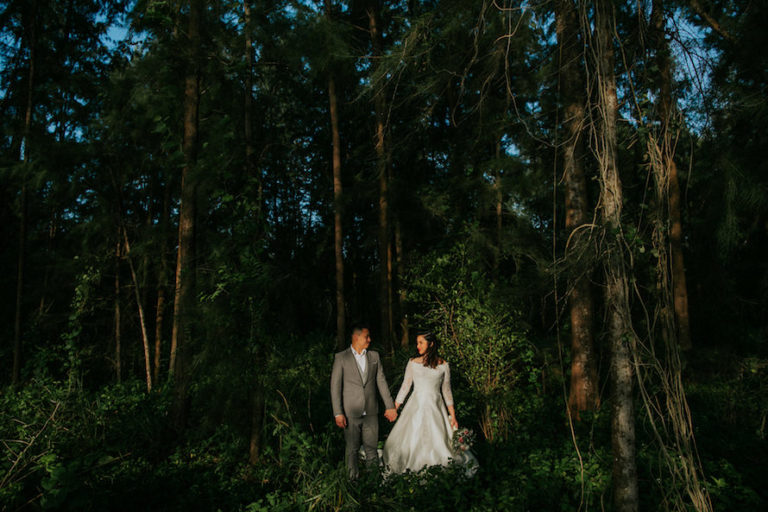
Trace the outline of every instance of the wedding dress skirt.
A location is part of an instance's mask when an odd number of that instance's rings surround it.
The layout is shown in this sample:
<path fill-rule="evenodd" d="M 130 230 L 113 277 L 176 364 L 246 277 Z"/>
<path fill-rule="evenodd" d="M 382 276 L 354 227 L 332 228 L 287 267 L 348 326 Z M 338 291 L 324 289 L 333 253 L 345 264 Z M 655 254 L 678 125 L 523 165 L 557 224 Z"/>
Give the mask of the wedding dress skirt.
<path fill-rule="evenodd" d="M 427 466 L 440 465 L 446 466 L 452 461 L 467 465 L 467 474 L 474 474 L 477 468 L 477 460 L 471 451 L 460 451 L 456 453 L 452 448 L 452 436 L 453 432 L 446 406 L 454 405 L 450 385 L 450 369 L 446 362 L 433 369 L 410 360 L 407 366 L 403 383 L 396 399 L 397 403 L 403 403 L 412 383 L 413 391 L 384 445 L 382 456 L 386 468 L 392 473 L 402 473 L 408 470 L 417 471 Z"/>

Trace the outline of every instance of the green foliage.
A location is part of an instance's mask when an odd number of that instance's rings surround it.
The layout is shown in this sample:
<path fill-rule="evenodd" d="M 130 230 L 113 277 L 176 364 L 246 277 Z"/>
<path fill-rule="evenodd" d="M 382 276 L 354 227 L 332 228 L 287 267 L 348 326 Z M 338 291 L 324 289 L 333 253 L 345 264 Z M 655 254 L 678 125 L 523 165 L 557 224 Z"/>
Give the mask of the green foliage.
<path fill-rule="evenodd" d="M 523 317 L 516 305 L 514 288 L 501 289 L 499 284 L 493 282 L 465 244 L 458 244 L 448 250 L 429 255 L 414 267 L 407 284 L 407 299 L 422 308 L 421 321 L 435 329 L 442 343 L 442 350 L 448 360 L 469 387 L 481 408 L 481 429 L 488 440 L 506 439 L 511 435 L 516 409 L 521 401 L 531 402 L 536 393 L 539 371 L 534 364 L 534 348 L 528 338 Z"/>
<path fill-rule="evenodd" d="M 0 394 L 0 507 L 60 510 L 420 510 L 600 510 L 610 508 L 609 403 L 574 427 L 582 458 L 575 455 L 561 397 L 568 371 L 551 362 L 557 308 L 544 265 L 564 243 L 560 156 L 563 141 L 559 55 L 553 44 L 551 2 L 508 8 L 509 2 L 426 1 L 378 2 L 383 54 L 373 61 L 365 2 L 332 1 L 330 18 L 320 2 L 250 2 L 253 23 L 246 29 L 242 2 L 205 2 L 201 52 L 197 160 L 196 294 L 189 429 L 178 433 L 168 425 L 171 397 L 165 381 L 169 347 L 182 147 L 188 3 L 157 0 L 6 2 L 2 12 L 0 70 L 0 295 L 0 360 L 11 362 L 19 248 L 27 260 L 21 298 L 22 384 Z M 697 443 L 716 510 L 764 509 L 768 381 L 764 354 L 768 295 L 766 62 L 766 7 L 759 2 L 703 2 L 731 37 L 714 32 L 687 4 L 668 12 L 668 28 L 692 25 L 713 68 L 703 95 L 682 81 L 671 85 L 687 114 L 674 121 L 683 203 L 683 237 L 696 354 L 683 363 Z M 328 77 L 336 79 L 341 137 L 346 306 L 350 317 L 378 319 L 378 174 L 371 95 L 380 91 L 385 99 L 390 211 L 396 279 L 405 291 L 404 314 L 438 333 L 453 370 L 455 399 L 461 423 L 480 427 L 486 438 L 477 444 L 481 472 L 466 480 L 452 467 L 380 480 L 372 473 L 353 486 L 345 478 L 342 434 L 331 425 L 327 383 L 334 346 L 333 216 Z M 648 186 L 647 142 L 657 101 L 658 67 L 647 58 L 645 14 L 627 3 L 616 10 L 622 53 L 617 65 L 622 117 L 619 141 L 625 240 L 632 258 L 635 297 L 654 302 L 657 254 L 649 240 L 655 208 Z M 665 507 L 679 482 L 656 481 L 662 457 L 638 408 L 638 441 L 643 509 Z M 137 295 L 153 335 L 160 292 L 165 292 L 166 318 L 158 327 L 160 379 L 151 395 L 144 392 Z M 572 244 L 557 280 L 590 272 L 602 257 L 586 229 Z M 125 225 L 138 275 L 134 283 L 116 250 L 120 227 Z M 653 305 L 634 302 L 637 332 L 654 332 Z M 115 385 L 115 312 L 120 305 L 123 384 Z M 126 40 L 108 43 L 117 13 L 128 8 Z M 395 386 L 408 356 L 403 350 L 384 362 Z M 247 465 L 248 442 L 255 433 L 263 445 L 260 463 Z M 593 205 L 595 164 L 588 152 L 583 158 Z M 253 39 L 254 66 L 245 63 L 245 36 Z M 27 99 L 32 99 L 30 134 L 24 134 Z M 251 97 L 250 127 L 245 127 L 245 97 Z M 21 185 L 27 186 L 27 212 L 21 210 Z M 28 91 L 32 55 L 36 58 L 32 89 Z M 606 354 L 597 335 L 596 353 Z"/>

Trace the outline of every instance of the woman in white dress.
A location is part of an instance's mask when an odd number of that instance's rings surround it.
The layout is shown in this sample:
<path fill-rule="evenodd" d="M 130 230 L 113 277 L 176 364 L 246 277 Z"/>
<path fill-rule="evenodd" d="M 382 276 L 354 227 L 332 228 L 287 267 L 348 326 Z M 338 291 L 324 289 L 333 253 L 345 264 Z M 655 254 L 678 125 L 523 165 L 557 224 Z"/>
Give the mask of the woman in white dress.
<path fill-rule="evenodd" d="M 402 405 L 412 385 L 414 390 L 410 397 L 385 443 L 383 450 L 383 462 L 390 472 L 402 473 L 408 470 L 417 471 L 427 466 L 440 465 L 448 465 L 452 461 L 468 465 L 468 473 L 472 474 L 476 470 L 477 460 L 469 450 L 456 453 L 452 448 L 452 434 L 458 427 L 450 382 L 450 367 L 438 354 L 438 341 L 432 333 L 427 332 L 416 337 L 418 356 L 408 361 L 401 388 L 395 400 L 396 410 Z"/>

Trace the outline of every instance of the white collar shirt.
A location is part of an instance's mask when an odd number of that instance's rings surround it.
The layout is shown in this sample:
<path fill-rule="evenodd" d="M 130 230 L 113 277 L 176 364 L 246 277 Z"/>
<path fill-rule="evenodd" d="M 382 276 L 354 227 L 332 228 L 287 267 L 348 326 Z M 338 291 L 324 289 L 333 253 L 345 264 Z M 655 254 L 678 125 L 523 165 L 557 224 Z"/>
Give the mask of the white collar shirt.
<path fill-rule="evenodd" d="M 353 347 L 350 347 L 362 375 L 366 372 L 367 364 L 367 359 L 366 355 L 367 353 L 367 349 L 363 349 L 362 353 L 358 353 Z"/>

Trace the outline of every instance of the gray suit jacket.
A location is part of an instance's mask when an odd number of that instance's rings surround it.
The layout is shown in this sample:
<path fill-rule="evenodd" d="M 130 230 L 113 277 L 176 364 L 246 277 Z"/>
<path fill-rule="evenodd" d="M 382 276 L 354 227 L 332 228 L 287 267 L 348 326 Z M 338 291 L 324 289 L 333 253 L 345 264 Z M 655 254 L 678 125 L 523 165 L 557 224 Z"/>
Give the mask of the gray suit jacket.
<path fill-rule="evenodd" d="M 368 350 L 366 354 L 367 366 L 365 378 L 362 376 L 354 356 L 351 347 L 335 355 L 331 378 L 331 396 L 334 417 L 343 414 L 349 417 L 361 417 L 365 411 L 366 415 L 374 415 L 378 413 L 378 401 L 376 395 L 377 388 L 387 410 L 394 408 L 394 406 L 378 353 Z"/>

